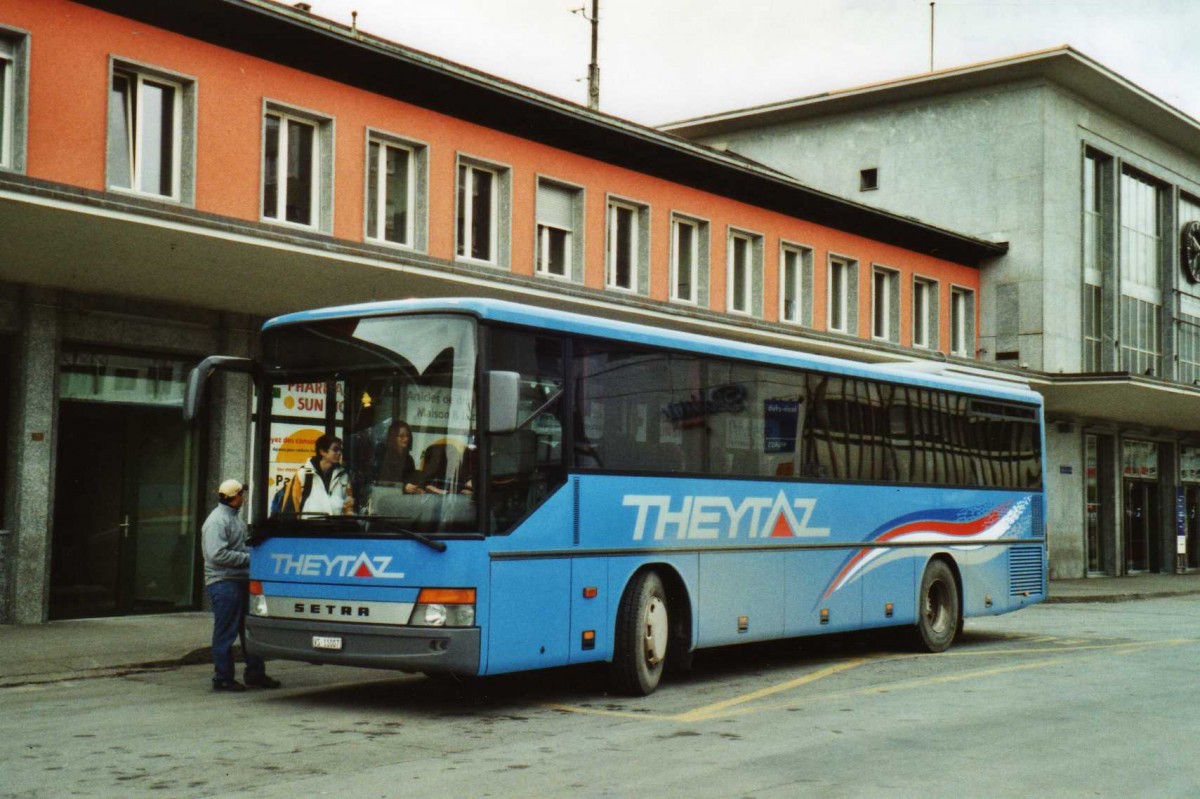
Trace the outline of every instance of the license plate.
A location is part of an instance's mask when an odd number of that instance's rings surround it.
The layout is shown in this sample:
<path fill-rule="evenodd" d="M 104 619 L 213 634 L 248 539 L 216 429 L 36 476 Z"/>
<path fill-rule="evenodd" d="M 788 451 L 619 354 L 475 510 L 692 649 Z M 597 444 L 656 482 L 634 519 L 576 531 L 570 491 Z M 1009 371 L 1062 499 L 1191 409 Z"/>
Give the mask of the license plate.
<path fill-rule="evenodd" d="M 312 641 L 312 645 L 315 649 L 338 650 L 342 649 L 342 637 L 333 637 L 313 636 Z"/>

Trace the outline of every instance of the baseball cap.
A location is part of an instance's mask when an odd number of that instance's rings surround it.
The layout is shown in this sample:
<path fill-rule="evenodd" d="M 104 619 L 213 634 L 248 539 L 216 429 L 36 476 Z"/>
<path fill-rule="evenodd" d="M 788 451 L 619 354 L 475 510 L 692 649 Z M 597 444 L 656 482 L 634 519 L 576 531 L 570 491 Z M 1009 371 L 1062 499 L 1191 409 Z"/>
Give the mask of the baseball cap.
<path fill-rule="evenodd" d="M 220 484 L 218 491 L 219 495 L 227 498 L 231 498 L 242 492 L 245 488 L 242 483 L 234 479 L 227 479 Z"/>

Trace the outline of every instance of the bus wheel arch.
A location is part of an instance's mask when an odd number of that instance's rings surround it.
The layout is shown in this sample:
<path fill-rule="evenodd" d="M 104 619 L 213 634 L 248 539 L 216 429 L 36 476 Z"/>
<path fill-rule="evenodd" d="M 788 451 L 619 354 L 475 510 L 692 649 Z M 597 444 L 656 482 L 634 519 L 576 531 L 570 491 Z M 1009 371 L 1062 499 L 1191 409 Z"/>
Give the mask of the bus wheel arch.
<path fill-rule="evenodd" d="M 942 652 L 949 648 L 962 628 L 963 620 L 962 599 L 963 595 L 961 574 L 953 558 L 943 553 L 931 557 L 925 566 L 919 585 L 917 599 L 917 622 L 912 631 L 911 640 L 917 650 L 933 653 Z"/>
<path fill-rule="evenodd" d="M 690 663 L 690 609 L 683 581 L 674 570 L 663 564 L 651 564 L 640 569 L 632 575 L 621 596 L 616 617 L 610 675 L 615 688 L 623 693 L 642 696 L 652 693 L 657 687 L 665 670 L 669 667 L 673 670 Z"/>

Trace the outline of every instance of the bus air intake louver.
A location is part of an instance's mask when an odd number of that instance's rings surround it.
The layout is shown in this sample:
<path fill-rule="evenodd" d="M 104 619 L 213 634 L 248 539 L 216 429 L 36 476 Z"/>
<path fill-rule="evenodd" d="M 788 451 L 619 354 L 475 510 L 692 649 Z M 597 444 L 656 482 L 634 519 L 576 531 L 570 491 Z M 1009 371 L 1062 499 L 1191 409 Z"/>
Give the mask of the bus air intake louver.
<path fill-rule="evenodd" d="M 1044 577 L 1044 548 L 1040 546 L 1013 546 L 1009 552 L 1010 580 L 1009 597 L 1021 597 L 1045 594 Z"/>

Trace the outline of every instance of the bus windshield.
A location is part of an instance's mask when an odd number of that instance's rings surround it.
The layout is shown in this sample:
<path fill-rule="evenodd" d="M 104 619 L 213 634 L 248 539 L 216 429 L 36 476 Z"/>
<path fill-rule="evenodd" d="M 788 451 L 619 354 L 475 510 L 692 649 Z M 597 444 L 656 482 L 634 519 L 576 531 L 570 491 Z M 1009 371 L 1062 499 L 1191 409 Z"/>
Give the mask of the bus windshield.
<path fill-rule="evenodd" d="M 264 332 L 265 390 L 271 398 L 269 447 L 260 479 L 270 486 L 265 527 L 314 534 L 416 534 L 478 531 L 474 489 L 477 479 L 475 412 L 476 330 L 473 320 L 458 315 L 331 319 L 271 328 Z"/>

